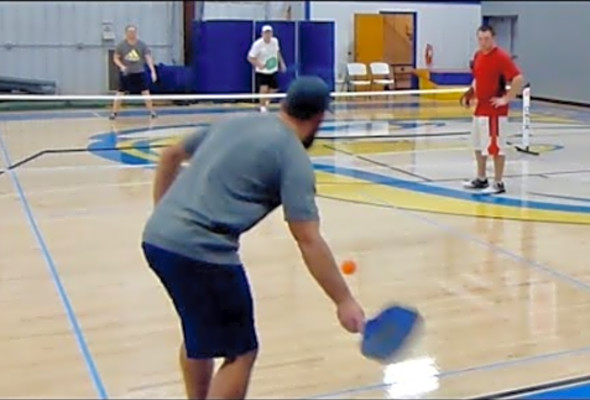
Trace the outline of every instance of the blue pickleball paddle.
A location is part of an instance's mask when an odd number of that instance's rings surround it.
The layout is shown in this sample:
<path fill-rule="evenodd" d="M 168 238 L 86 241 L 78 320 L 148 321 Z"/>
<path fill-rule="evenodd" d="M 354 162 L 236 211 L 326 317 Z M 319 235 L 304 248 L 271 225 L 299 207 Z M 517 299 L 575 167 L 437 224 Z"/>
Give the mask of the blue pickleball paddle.
<path fill-rule="evenodd" d="M 374 318 L 366 322 L 361 345 L 361 351 L 363 356 L 381 363 L 387 363 L 397 356 L 401 354 L 402 350 L 409 344 L 411 338 L 415 336 L 422 326 L 423 320 L 418 311 L 412 308 L 398 305 L 394 305 L 386 308 L 382 311 Z"/>

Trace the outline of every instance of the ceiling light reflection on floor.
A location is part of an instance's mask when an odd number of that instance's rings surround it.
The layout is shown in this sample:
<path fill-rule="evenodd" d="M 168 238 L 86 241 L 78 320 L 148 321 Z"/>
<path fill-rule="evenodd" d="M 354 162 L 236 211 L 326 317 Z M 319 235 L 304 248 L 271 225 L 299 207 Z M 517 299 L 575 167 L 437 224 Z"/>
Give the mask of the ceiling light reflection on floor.
<path fill-rule="evenodd" d="M 396 363 L 387 365 L 384 369 L 383 383 L 387 385 L 386 390 L 388 397 L 393 399 L 418 397 L 419 396 L 433 391 L 439 389 L 439 371 L 433 358 L 429 357 L 419 357 Z"/>

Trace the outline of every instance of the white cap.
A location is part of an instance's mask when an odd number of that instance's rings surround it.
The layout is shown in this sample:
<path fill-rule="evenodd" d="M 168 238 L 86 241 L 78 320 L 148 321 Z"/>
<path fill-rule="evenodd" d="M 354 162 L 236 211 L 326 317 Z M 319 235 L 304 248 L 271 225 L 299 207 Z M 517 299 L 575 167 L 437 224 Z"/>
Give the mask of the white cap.
<path fill-rule="evenodd" d="M 269 31 L 272 32 L 273 30 L 272 26 L 268 25 L 264 25 L 262 28 L 262 33 L 267 32 L 265 31 Z"/>

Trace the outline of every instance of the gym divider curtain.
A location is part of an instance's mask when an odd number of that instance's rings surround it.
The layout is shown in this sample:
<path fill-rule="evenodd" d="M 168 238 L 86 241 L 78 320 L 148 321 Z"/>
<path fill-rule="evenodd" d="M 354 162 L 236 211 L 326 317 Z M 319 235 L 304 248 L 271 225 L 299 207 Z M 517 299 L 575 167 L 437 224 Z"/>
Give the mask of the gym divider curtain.
<path fill-rule="evenodd" d="M 262 26 L 268 24 L 272 26 L 276 37 L 280 39 L 281 52 L 287 65 L 287 73 L 279 73 L 280 92 L 286 91 L 292 80 L 299 75 L 317 75 L 324 79 L 333 92 L 335 85 L 334 70 L 335 66 L 334 29 L 334 21 L 301 21 L 296 23 L 289 21 L 209 20 L 211 21 L 194 21 L 193 26 L 193 62 L 190 67 L 192 72 L 191 87 L 194 93 L 212 94 L 253 93 L 253 68 L 247 60 L 247 54 L 254 40 L 260 36 Z"/>
<path fill-rule="evenodd" d="M 203 22 L 196 21 L 193 25 L 193 58 L 194 88 L 197 93 L 210 94 L 217 93 L 221 94 L 242 93 L 248 93 L 252 91 L 252 66 L 247 60 L 247 52 L 252 44 L 253 30 L 253 21 L 235 20 L 212 20 Z"/>
<path fill-rule="evenodd" d="M 335 83 L 335 45 L 334 34 L 335 30 L 334 22 L 330 21 L 300 21 L 298 27 L 299 75 L 316 75 L 324 79 L 329 86 L 331 91 L 334 91 Z"/>

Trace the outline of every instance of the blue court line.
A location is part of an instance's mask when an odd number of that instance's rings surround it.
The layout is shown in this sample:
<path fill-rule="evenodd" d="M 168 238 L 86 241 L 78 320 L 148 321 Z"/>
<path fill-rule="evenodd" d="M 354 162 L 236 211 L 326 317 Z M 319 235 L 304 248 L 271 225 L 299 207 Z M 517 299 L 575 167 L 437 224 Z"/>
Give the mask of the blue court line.
<path fill-rule="evenodd" d="M 590 398 L 590 376 L 584 375 L 557 381 L 552 381 L 506 391 L 482 395 L 469 399 L 471 400 L 506 399 L 555 399 L 560 398 L 564 399 L 585 398 Z"/>
<path fill-rule="evenodd" d="M 8 170 L 29 224 L 32 231 L 41 250 L 52 279 L 56 287 L 59 296 L 65 309 L 67 317 L 74 332 L 75 337 L 82 354 L 95 388 L 97 391 L 100 399 L 107 399 L 108 395 L 91 354 L 76 316 L 68 296 L 59 276 L 56 266 L 46 243 L 35 219 L 16 172 L 12 170 Z M 5 166 L 11 164 L 10 157 L 7 148 L 0 132 L 0 151 L 2 152 Z"/>
<path fill-rule="evenodd" d="M 519 399 L 535 400 L 548 399 L 548 400 L 555 399 L 590 399 L 590 384 L 586 382 L 581 384 L 559 387 L 551 389 L 537 391 L 523 397 L 515 397 Z"/>
<path fill-rule="evenodd" d="M 483 203 L 522 208 L 529 208 L 539 210 L 555 211 L 579 213 L 590 213 L 590 207 L 564 204 L 560 204 L 526 200 L 515 198 L 503 197 L 470 193 L 465 191 L 438 186 L 428 183 L 409 181 L 384 175 L 377 174 L 370 172 L 327 164 L 314 163 L 314 168 L 317 170 L 358 179 L 382 185 L 403 189 L 435 196 L 441 196 L 447 198 L 453 198 L 472 202 Z"/>
<path fill-rule="evenodd" d="M 571 356 L 576 356 L 583 355 L 590 352 L 590 346 L 586 346 L 581 348 L 543 354 L 498 362 L 448 371 L 442 371 L 438 376 L 439 379 L 444 379 L 476 372 L 483 372 L 501 369 L 511 366 L 516 366 L 534 364 L 540 361 L 546 361 Z M 380 383 L 378 384 L 368 385 L 327 393 L 304 397 L 308 399 L 320 399 L 328 397 L 333 397 L 344 396 L 376 389 L 381 389 L 389 386 L 392 384 Z"/>

